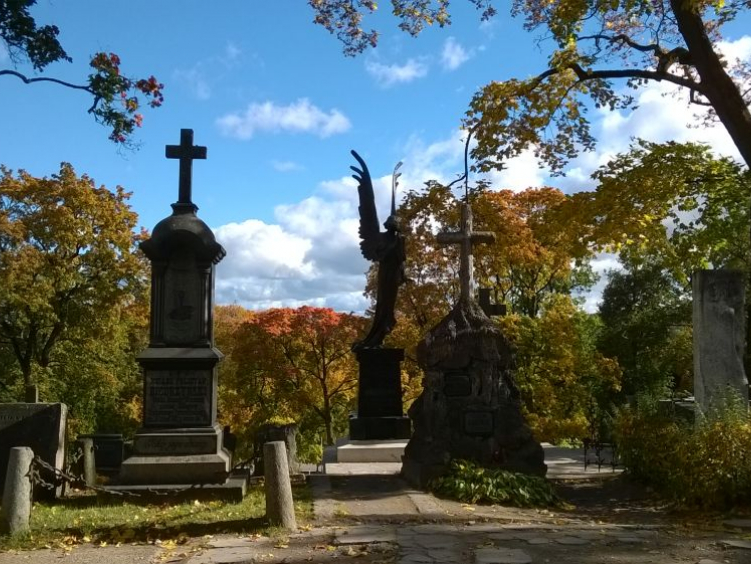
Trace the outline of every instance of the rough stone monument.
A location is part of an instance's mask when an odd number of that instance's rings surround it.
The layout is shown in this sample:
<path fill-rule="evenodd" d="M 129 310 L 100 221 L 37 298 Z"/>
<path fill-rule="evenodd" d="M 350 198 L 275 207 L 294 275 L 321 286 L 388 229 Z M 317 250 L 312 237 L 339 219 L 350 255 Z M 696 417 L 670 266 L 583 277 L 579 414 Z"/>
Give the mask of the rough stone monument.
<path fill-rule="evenodd" d="M 16 447 L 28 447 L 45 462 L 60 470 L 65 470 L 65 437 L 67 417 L 67 405 L 60 403 L 10 403 L 0 405 L 0 489 L 5 482 L 6 471 L 8 464 L 10 449 Z M 61 496 L 64 490 L 61 485 L 51 491 L 40 486 L 35 488 L 35 499 L 50 499 Z M 52 473 L 42 469 L 42 477 L 49 482 L 55 481 Z"/>
<path fill-rule="evenodd" d="M 150 344 L 138 357 L 144 376 L 143 426 L 134 438 L 133 455 L 121 464 L 120 484 L 188 484 L 225 482 L 230 466 L 231 455 L 223 446 L 223 429 L 217 422 L 217 364 L 224 357 L 214 346 L 213 323 L 213 303 L 215 266 L 226 254 L 209 227 L 195 215 L 198 209 L 191 199 L 192 159 L 206 159 L 206 147 L 193 146 L 193 130 L 182 129 L 180 145 L 166 147 L 166 157 L 180 160 L 179 199 L 172 207 L 174 212 L 155 226 L 151 238 L 140 245 L 152 265 Z"/>
<path fill-rule="evenodd" d="M 450 313 L 424 337 L 417 347 L 418 361 L 424 372 L 423 392 L 408 411 L 415 431 L 404 452 L 402 474 L 414 486 L 423 487 L 432 479 L 444 473 L 451 459 L 469 459 L 484 465 L 543 476 L 546 472 L 543 450 L 523 418 L 518 390 L 513 379 L 513 355 L 507 340 L 473 299 L 473 244 L 493 242 L 494 233 L 473 231 L 471 209 L 465 202 L 462 207 L 462 226 L 459 232 L 438 234 L 439 244 L 457 244 L 461 246 L 460 299 Z"/>
<path fill-rule="evenodd" d="M 401 380 L 401 362 L 404 358 L 404 349 L 382 348 L 383 341 L 396 324 L 394 312 L 399 286 L 405 281 L 404 268 L 405 255 L 404 238 L 397 223 L 395 199 L 401 161 L 395 168 L 392 178 L 392 190 L 391 213 L 384 225 L 386 232 L 380 231 L 371 177 L 365 163 L 356 152 L 352 151 L 361 168 L 351 167 L 358 184 L 360 223 L 361 250 L 365 259 L 379 262 L 376 308 L 371 329 L 366 337 L 353 345 L 359 368 L 358 407 L 357 416 L 350 419 L 349 434 L 351 440 L 383 440 L 408 439 L 411 433 L 410 421 L 403 411 Z"/>
<path fill-rule="evenodd" d="M 693 347 L 694 369 L 694 393 L 698 407 L 705 412 L 727 400 L 730 393 L 736 394 L 747 406 L 749 398 L 749 388 L 743 362 L 745 346 L 745 317 L 744 304 L 745 292 L 743 272 L 727 270 L 701 270 L 693 273 Z"/>

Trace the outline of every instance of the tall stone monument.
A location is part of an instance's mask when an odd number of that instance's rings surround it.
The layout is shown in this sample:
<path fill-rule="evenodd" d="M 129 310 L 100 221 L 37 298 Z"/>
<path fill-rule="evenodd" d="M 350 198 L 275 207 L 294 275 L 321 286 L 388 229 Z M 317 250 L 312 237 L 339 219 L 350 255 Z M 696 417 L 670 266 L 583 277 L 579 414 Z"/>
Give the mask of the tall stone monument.
<path fill-rule="evenodd" d="M 743 362 L 745 346 L 744 276 L 742 272 L 725 270 L 701 270 L 693 273 L 693 346 L 694 368 L 694 393 L 698 406 L 705 412 L 727 400 L 730 393 L 735 394 L 747 405 L 749 398 L 749 388 Z"/>
<path fill-rule="evenodd" d="M 546 472 L 543 450 L 522 417 L 519 393 L 513 379 L 513 357 L 508 341 L 473 299 L 473 245 L 492 242 L 495 238 L 493 233 L 473 231 L 471 209 L 466 202 L 462 207 L 462 227 L 459 232 L 438 234 L 438 242 L 442 244 L 457 244 L 461 246 L 460 282 L 461 288 L 460 299 L 451 312 L 422 339 L 417 350 L 418 361 L 424 372 L 423 392 L 408 411 L 415 430 L 403 456 L 402 474 L 414 486 L 423 487 L 433 478 L 445 473 L 451 459 L 468 459 L 487 466 L 540 475 Z"/>
<path fill-rule="evenodd" d="M 349 438 L 356 441 L 398 440 L 407 439 L 411 435 L 410 420 L 403 414 L 401 379 L 401 363 L 404 358 L 404 350 L 399 348 L 383 348 L 383 341 L 396 324 L 395 309 L 399 286 L 404 282 L 405 240 L 398 223 L 396 211 L 396 193 L 401 162 L 396 165 L 392 178 L 391 213 L 384 224 L 385 232 L 380 231 L 373 187 L 369 171 L 364 161 L 356 152 L 351 151 L 361 168 L 351 167 L 358 184 L 361 248 L 364 258 L 378 263 L 378 278 L 376 307 L 371 329 L 364 338 L 353 345 L 359 368 L 357 416 L 349 420 Z"/>
<path fill-rule="evenodd" d="M 144 374 L 143 426 L 134 438 L 133 456 L 122 462 L 120 484 L 187 484 L 224 482 L 230 469 L 230 454 L 223 446 L 223 429 L 217 422 L 217 364 L 224 357 L 214 346 L 213 317 L 215 265 L 227 254 L 210 229 L 196 214 L 198 208 L 191 200 L 192 159 L 206 159 L 206 147 L 193 146 L 193 130 L 182 129 L 180 145 L 166 147 L 166 157 L 180 160 L 179 196 L 171 215 L 157 224 L 150 239 L 141 244 L 141 248 L 152 264 L 150 346 L 137 357 Z"/>

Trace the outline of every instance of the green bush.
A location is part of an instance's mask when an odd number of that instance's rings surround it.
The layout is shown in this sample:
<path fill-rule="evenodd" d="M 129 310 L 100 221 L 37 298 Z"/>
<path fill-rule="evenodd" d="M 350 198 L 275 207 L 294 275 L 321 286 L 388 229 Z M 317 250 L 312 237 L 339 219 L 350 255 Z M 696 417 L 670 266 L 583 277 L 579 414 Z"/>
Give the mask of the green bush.
<path fill-rule="evenodd" d="M 707 414 L 699 414 L 695 426 L 659 412 L 653 402 L 641 402 L 638 408 L 626 408 L 619 413 L 615 423 L 615 438 L 620 458 L 629 473 L 640 481 L 653 487 L 660 494 L 682 505 L 720 509 L 751 504 L 751 423 L 747 410 L 736 400 L 730 400 L 721 408 Z"/>
<path fill-rule="evenodd" d="M 468 503 L 480 503 L 501 504 L 522 507 L 543 507 L 559 505 L 560 501 L 549 482 L 543 478 L 517 473 L 495 468 L 485 468 L 467 460 L 453 460 L 448 473 L 431 481 L 428 486 L 433 493 L 440 496 Z"/>

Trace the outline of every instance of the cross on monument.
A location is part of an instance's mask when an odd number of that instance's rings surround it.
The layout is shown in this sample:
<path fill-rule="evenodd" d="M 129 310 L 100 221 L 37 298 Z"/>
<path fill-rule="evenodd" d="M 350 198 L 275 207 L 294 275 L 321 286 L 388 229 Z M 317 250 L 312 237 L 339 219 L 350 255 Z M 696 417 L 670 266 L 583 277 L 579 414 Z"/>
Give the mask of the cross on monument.
<path fill-rule="evenodd" d="M 207 159 L 207 148 L 203 146 L 197 146 L 193 145 L 193 129 L 181 129 L 180 141 L 180 145 L 167 145 L 165 152 L 166 158 L 173 159 L 179 159 L 180 164 L 179 173 L 179 189 L 178 204 L 187 204 L 192 205 L 192 161 L 195 159 Z"/>
<path fill-rule="evenodd" d="M 467 303 L 472 299 L 474 282 L 473 277 L 473 257 L 472 250 L 474 244 L 489 244 L 495 242 L 495 234 L 491 232 L 472 231 L 472 213 L 468 202 L 463 202 L 461 210 L 461 229 L 457 232 L 444 232 L 437 235 L 438 243 L 444 245 L 460 245 L 460 282 L 461 286 L 460 301 Z"/>
<path fill-rule="evenodd" d="M 478 291 L 478 301 L 481 308 L 487 317 L 502 316 L 506 315 L 506 304 L 491 304 L 490 299 L 491 288 L 480 288 Z"/>

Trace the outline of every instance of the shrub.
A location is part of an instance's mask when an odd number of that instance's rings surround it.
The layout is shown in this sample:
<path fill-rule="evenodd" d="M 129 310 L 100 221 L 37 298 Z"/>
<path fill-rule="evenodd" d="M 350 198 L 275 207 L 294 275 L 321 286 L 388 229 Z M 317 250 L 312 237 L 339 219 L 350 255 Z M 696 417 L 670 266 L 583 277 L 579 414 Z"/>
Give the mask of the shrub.
<path fill-rule="evenodd" d="M 620 412 L 615 423 L 615 436 L 619 455 L 628 472 L 637 479 L 653 487 L 662 495 L 682 505 L 720 509 L 751 503 L 751 421 L 746 410 L 735 400 L 731 400 L 709 414 L 699 414 L 695 425 L 679 421 L 659 412 L 654 403 L 644 402 L 637 408 L 627 408 Z"/>
<path fill-rule="evenodd" d="M 549 482 L 543 478 L 517 473 L 495 468 L 485 468 L 467 460 L 453 460 L 448 473 L 431 481 L 428 487 L 436 495 L 468 503 L 493 503 L 523 507 L 543 507 L 559 505 L 561 501 L 555 493 Z"/>

